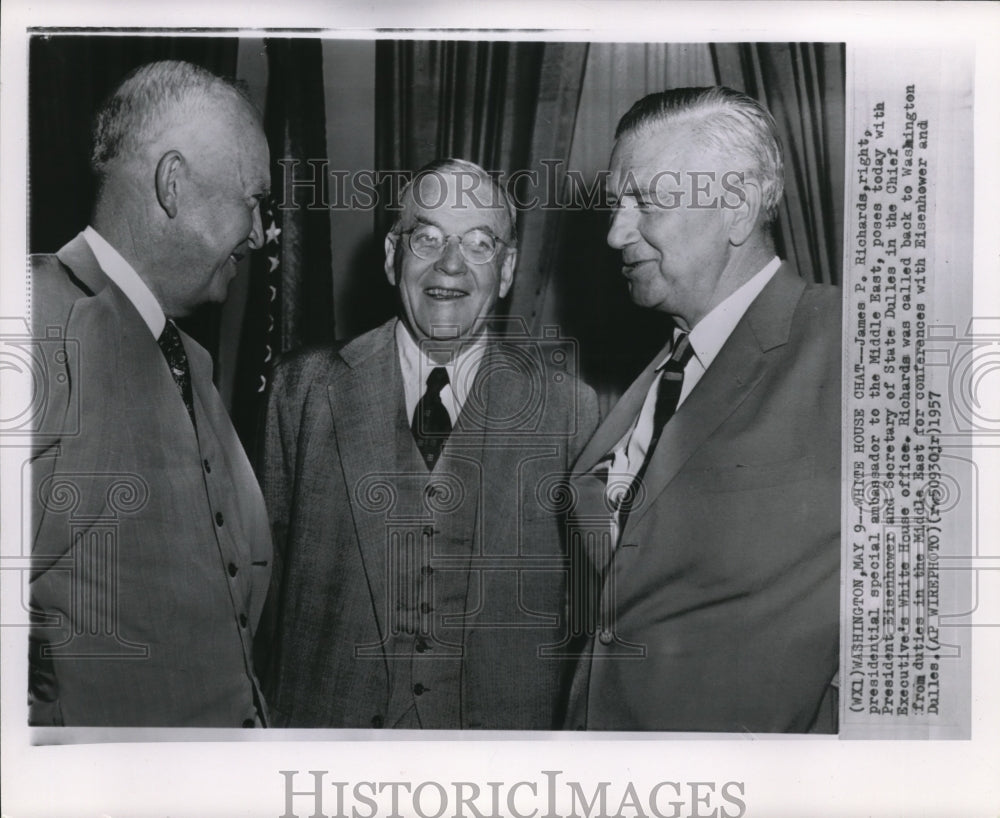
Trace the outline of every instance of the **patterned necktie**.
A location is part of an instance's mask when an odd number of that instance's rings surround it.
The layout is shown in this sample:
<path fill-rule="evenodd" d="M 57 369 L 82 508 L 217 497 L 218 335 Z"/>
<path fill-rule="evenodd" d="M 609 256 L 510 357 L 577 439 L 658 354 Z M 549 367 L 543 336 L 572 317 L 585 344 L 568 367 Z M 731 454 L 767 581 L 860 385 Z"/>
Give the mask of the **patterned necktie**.
<path fill-rule="evenodd" d="M 434 367 L 427 379 L 427 389 L 415 407 L 411 427 L 414 439 L 429 470 L 433 470 L 446 440 L 452 429 L 450 417 L 441 400 L 440 392 L 450 382 L 445 367 Z"/>
<path fill-rule="evenodd" d="M 161 334 L 158 339 L 158 343 L 164 355 L 173 378 L 179 390 L 185 406 L 193 424 L 195 424 L 195 419 L 192 388 L 188 360 L 178 331 L 174 323 L 168 319 Z"/>
<path fill-rule="evenodd" d="M 653 421 L 652 434 L 642 463 L 626 492 L 622 496 L 619 506 L 618 521 L 619 537 L 624 529 L 646 471 L 657 443 L 667 422 L 676 411 L 682 389 L 684 370 L 693 353 L 688 334 L 684 333 L 677 338 L 670 356 L 662 369 L 658 385 Z"/>

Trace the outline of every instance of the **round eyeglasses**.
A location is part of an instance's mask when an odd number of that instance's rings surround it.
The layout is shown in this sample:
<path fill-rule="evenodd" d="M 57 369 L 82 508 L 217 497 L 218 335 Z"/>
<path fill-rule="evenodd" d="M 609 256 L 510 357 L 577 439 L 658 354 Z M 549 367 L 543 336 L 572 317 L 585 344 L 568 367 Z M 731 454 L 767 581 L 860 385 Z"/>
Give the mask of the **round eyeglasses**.
<path fill-rule="evenodd" d="M 447 246 L 451 239 L 458 238 L 460 250 L 465 260 L 472 264 L 483 264 L 492 260 L 496 255 L 500 245 L 507 243 L 481 228 L 474 228 L 461 235 L 455 234 L 447 235 L 435 225 L 423 224 L 400 234 L 408 237 L 408 243 L 411 250 L 417 257 L 426 260 L 436 261 L 443 255 Z"/>

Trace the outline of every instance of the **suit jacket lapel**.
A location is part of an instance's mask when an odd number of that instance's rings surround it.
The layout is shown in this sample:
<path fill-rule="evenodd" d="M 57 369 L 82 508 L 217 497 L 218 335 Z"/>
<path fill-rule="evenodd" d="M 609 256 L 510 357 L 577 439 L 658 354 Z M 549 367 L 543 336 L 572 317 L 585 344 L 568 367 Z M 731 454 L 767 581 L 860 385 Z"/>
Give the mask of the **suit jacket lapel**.
<path fill-rule="evenodd" d="M 644 479 L 645 499 L 634 508 L 622 533 L 624 539 L 691 456 L 722 423 L 749 395 L 767 371 L 767 351 L 787 343 L 793 313 L 805 284 L 787 263 L 776 274 L 749 308 L 699 382 L 665 427 L 649 465 Z"/>
<path fill-rule="evenodd" d="M 98 365 L 89 368 L 88 388 L 97 388 L 110 376 L 114 381 L 107 386 L 125 397 L 123 410 L 144 413 L 154 425 L 168 424 L 180 430 L 189 428 L 186 410 L 156 340 L 134 305 L 101 269 L 82 233 L 61 249 L 57 257 L 94 296 L 80 298 L 72 309 L 67 324 L 67 335 L 81 340 L 81 354 Z M 193 366 L 202 365 L 208 368 L 207 380 L 211 382 L 211 365 L 191 353 L 194 342 L 187 337 L 185 345 Z M 177 434 L 177 447 L 195 447 L 197 442 L 192 430 L 192 435 Z M 163 416 L 171 414 L 184 417 L 184 423 Z M 150 400 L 148 396 L 164 396 L 166 401 Z M 205 359 L 208 355 L 198 347 Z"/>
<path fill-rule="evenodd" d="M 394 339 L 395 321 L 390 321 L 372 335 L 347 344 L 340 353 L 347 366 L 335 376 L 328 387 L 328 397 L 339 454 L 355 523 L 357 538 L 374 605 L 375 613 L 381 633 L 386 634 L 385 610 L 387 562 L 386 511 L 375 513 L 363 502 L 366 487 L 380 476 L 388 478 L 397 471 L 394 443 L 403 401 L 403 386 Z"/>
<path fill-rule="evenodd" d="M 670 350 L 669 342 L 654 358 L 625 392 L 599 427 L 578 458 L 570 476 L 574 499 L 571 514 L 576 527 L 590 531 L 593 538 L 599 543 L 610 534 L 610 522 L 612 511 L 606 497 L 607 475 L 593 472 L 595 465 L 615 447 L 636 419 L 655 376 L 656 366 Z M 613 543 L 594 549 L 587 549 L 588 558 L 599 572 L 604 571 L 613 555 Z"/>
<path fill-rule="evenodd" d="M 641 409 L 649 389 L 655 377 L 656 366 L 670 351 L 673 342 L 668 342 L 640 374 L 617 402 L 605 420 L 596 431 L 579 456 L 573 470 L 574 476 L 587 474 L 606 455 L 612 450 L 635 421 Z"/>

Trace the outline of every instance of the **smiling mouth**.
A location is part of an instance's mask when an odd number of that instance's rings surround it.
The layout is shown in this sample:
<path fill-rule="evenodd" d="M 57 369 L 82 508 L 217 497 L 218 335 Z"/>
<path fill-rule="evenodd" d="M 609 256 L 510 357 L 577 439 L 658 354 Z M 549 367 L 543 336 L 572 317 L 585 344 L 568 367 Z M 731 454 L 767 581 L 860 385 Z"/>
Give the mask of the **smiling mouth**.
<path fill-rule="evenodd" d="M 640 259 L 631 261 L 623 260 L 622 273 L 626 276 L 636 268 L 646 263 L 653 261 L 653 259 Z"/>
<path fill-rule="evenodd" d="M 424 289 L 424 294 L 435 300 L 445 301 L 457 299 L 469 295 L 466 291 L 455 289 L 439 287 L 433 287 Z"/>

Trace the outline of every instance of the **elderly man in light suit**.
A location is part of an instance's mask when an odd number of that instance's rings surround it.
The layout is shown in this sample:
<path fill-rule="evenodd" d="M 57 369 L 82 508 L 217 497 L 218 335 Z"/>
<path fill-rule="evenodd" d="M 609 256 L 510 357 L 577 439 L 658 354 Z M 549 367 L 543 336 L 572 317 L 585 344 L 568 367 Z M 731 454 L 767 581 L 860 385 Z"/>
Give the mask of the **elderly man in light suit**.
<path fill-rule="evenodd" d="M 172 323 L 202 303 L 224 301 L 239 258 L 262 243 L 258 203 L 269 187 L 268 148 L 255 111 L 239 88 L 192 64 L 162 61 L 141 67 L 121 84 L 97 115 L 92 163 L 100 185 L 90 226 L 53 256 L 33 257 L 31 281 L 35 332 L 50 351 L 45 409 L 36 429 L 33 560 L 30 719 L 36 725 L 253 727 L 266 724 L 266 710 L 252 666 L 252 638 L 268 586 L 272 546 L 261 492 L 214 385 L 209 354 Z"/>
<path fill-rule="evenodd" d="M 517 254 L 513 208 L 504 190 L 480 167 L 461 160 L 443 160 L 421 169 L 402 194 L 402 214 L 385 241 L 385 274 L 397 292 L 401 315 L 336 349 L 313 350 L 288 358 L 276 370 L 269 399 L 264 489 L 275 532 L 277 560 L 267 611 L 273 636 L 259 639 L 264 685 L 276 724 L 301 727 L 552 729 L 564 692 L 568 630 L 565 609 L 567 566 L 559 515 L 562 480 L 597 421 L 595 395 L 574 378 L 573 361 L 564 344 L 497 332 L 487 324 L 496 304 L 511 288 Z"/>
<path fill-rule="evenodd" d="M 600 730 L 825 731 L 836 729 L 829 688 L 838 666 L 838 632 L 841 366 L 840 293 L 836 288 L 807 283 L 776 257 L 770 231 L 782 193 L 782 155 L 772 118 L 756 101 L 725 87 L 670 90 L 641 99 L 619 122 L 611 163 L 610 192 L 615 206 L 607 241 L 622 252 L 622 272 L 635 304 L 672 315 L 676 328 L 664 347 L 611 411 L 574 466 L 574 538 L 582 544 L 589 533 L 605 546 L 585 549 L 595 593 L 576 602 L 592 614 L 593 639 L 574 676 L 567 726 Z"/>

